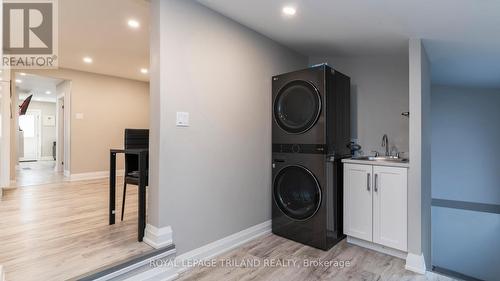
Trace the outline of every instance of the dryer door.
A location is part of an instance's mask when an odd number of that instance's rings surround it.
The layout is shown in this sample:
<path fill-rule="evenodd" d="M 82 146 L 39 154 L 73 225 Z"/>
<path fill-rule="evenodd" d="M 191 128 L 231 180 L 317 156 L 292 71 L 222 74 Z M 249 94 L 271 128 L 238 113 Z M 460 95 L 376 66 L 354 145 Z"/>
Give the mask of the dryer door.
<path fill-rule="evenodd" d="M 292 134 L 300 134 L 305 132 L 314 126 L 320 116 L 321 108 L 321 98 L 318 90 L 312 83 L 301 80 L 294 80 L 284 85 L 278 92 L 273 105 L 274 117 L 279 127 L 285 131 Z"/>
<path fill-rule="evenodd" d="M 321 188 L 315 176 L 307 169 L 301 166 L 289 166 L 282 169 L 276 176 L 274 180 L 273 195 L 275 201 L 277 205 L 283 213 L 292 219 L 297 220 L 306 220 L 314 215 L 319 209 L 321 202 Z"/>

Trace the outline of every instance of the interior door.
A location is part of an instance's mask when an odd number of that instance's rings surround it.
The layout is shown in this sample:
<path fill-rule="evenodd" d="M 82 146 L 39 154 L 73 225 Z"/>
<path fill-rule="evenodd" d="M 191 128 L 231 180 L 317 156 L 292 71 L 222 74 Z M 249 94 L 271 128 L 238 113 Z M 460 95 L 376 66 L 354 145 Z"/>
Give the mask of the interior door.
<path fill-rule="evenodd" d="M 28 110 L 26 114 L 19 117 L 19 128 L 23 131 L 24 139 L 24 156 L 20 157 L 20 161 L 34 161 L 38 160 L 39 156 L 40 134 L 40 111 L 32 110 Z"/>
<path fill-rule="evenodd" d="M 386 167 L 380 166 L 373 166 L 374 177 L 373 200 L 373 242 L 403 251 L 407 250 L 407 168 Z"/>
<path fill-rule="evenodd" d="M 373 189 L 372 166 L 368 165 L 345 164 L 344 169 L 344 231 L 346 235 L 369 241 L 372 241 L 372 193 Z"/>

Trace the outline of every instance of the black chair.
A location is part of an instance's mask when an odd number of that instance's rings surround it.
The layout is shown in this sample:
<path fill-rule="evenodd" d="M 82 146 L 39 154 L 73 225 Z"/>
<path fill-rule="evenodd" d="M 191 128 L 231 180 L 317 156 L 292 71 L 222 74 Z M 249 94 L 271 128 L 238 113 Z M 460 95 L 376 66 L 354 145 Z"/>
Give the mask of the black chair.
<path fill-rule="evenodd" d="M 121 219 L 123 222 L 126 194 L 126 190 L 127 184 L 139 185 L 138 155 L 129 154 L 125 154 L 125 167 L 124 184 L 123 193 L 122 208 Z M 149 130 L 145 129 L 125 129 L 125 133 L 124 146 L 125 150 L 130 149 L 148 149 L 149 145 Z M 146 176 L 146 186 L 148 186 L 148 167 L 147 165 Z"/>

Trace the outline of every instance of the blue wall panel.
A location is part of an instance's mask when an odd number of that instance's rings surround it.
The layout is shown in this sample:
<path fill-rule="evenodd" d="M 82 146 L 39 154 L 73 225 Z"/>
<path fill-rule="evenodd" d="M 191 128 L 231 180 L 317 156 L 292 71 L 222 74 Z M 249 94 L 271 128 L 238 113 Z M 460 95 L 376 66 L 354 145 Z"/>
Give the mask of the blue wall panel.
<path fill-rule="evenodd" d="M 438 207 L 432 207 L 432 264 L 450 270 L 483 280 L 499 280 L 500 276 L 500 214 L 486 213 Z"/>
<path fill-rule="evenodd" d="M 500 90 L 445 87 L 438 86 L 432 89 L 432 198 L 477 203 L 478 208 L 481 204 L 500 205 Z M 432 210 L 432 265 L 484 280 L 500 280 L 500 214 L 474 211 L 434 206 Z"/>

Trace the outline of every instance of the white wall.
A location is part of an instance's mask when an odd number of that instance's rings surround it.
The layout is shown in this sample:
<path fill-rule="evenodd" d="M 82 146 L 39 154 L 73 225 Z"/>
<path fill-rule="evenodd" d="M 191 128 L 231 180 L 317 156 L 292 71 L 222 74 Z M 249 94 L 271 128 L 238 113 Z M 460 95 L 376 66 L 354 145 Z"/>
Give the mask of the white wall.
<path fill-rule="evenodd" d="M 6 187 L 10 185 L 10 165 L 7 164 L 11 156 L 10 140 L 10 118 L 6 118 L 10 114 L 10 110 L 12 105 L 10 102 L 10 95 L 8 95 L 10 88 L 10 69 L 2 69 L 0 76 L 0 199 L 4 193 L 2 187 Z M 0 27 L 3 27 L 3 5 L 0 5 Z M 3 272 L 0 264 L 0 279 L 1 281 Z M 0 36 L 0 45 L 3 46 L 3 36 Z M 3 56 L 3 48 L 0 48 L 0 56 Z"/>
<path fill-rule="evenodd" d="M 432 152 L 431 148 L 432 138 L 431 140 L 432 132 L 431 101 L 431 68 L 427 53 L 423 45 L 422 46 L 422 108 L 421 149 L 421 172 L 422 182 L 421 189 L 421 245 L 427 268 L 430 269 L 432 259 L 431 255 L 432 251 L 431 244 L 431 228 L 432 224 L 431 213 L 432 189 L 432 167 L 431 158 Z"/>
<path fill-rule="evenodd" d="M 271 219 L 271 79 L 272 75 L 307 67 L 307 58 L 296 53 L 245 27 L 193 1 L 176 0 L 162 1 L 154 0 L 152 4 L 151 113 L 150 175 L 149 212 L 148 223 L 158 227 L 172 226 L 174 241 L 179 254 Z M 187 128 L 175 128 L 176 111 L 189 112 L 191 126 Z"/>
<path fill-rule="evenodd" d="M 59 126 L 57 134 L 58 141 L 60 144 L 58 147 L 57 153 L 58 153 L 56 167 L 58 171 L 64 171 L 65 175 L 71 175 L 71 152 L 70 154 L 71 146 L 71 111 L 70 113 L 71 105 L 71 80 L 65 80 L 57 85 L 56 90 L 58 101 L 56 105 L 58 108 L 57 112 L 58 114 L 58 122 Z M 62 113 L 59 109 L 60 106 L 64 106 L 66 105 L 65 110 L 64 108 Z M 62 96 L 62 99 L 58 98 Z"/>
<path fill-rule="evenodd" d="M 316 64 L 326 62 L 335 69 L 351 77 L 351 127 L 352 137 L 358 140 L 365 154 L 372 155 L 374 150 L 381 152 L 386 151 L 381 146 L 383 134 L 388 134 L 390 147 L 408 153 L 409 149 L 409 123 L 406 117 L 401 116 L 401 112 L 407 112 L 409 107 L 408 92 L 408 57 L 394 56 L 396 57 L 352 57 L 346 58 L 340 57 L 310 58 L 310 64 Z"/>
<path fill-rule="evenodd" d="M 410 161 L 408 195 L 408 249 L 410 253 L 417 255 L 423 254 L 428 267 L 430 266 L 431 258 L 431 160 L 431 95 L 430 64 L 425 50 L 420 39 L 411 39 L 409 46 L 409 55 L 410 117 Z"/>
<path fill-rule="evenodd" d="M 0 144 L 0 198 L 2 195 L 2 187 L 6 187 L 10 185 L 10 165 L 8 165 L 10 158 L 11 154 L 10 141 L 10 134 L 11 130 L 10 123 L 10 112 L 11 108 L 10 97 L 10 82 L 8 82 L 10 74 L 7 70 L 3 70 L 3 71 L 0 75 Z"/>

